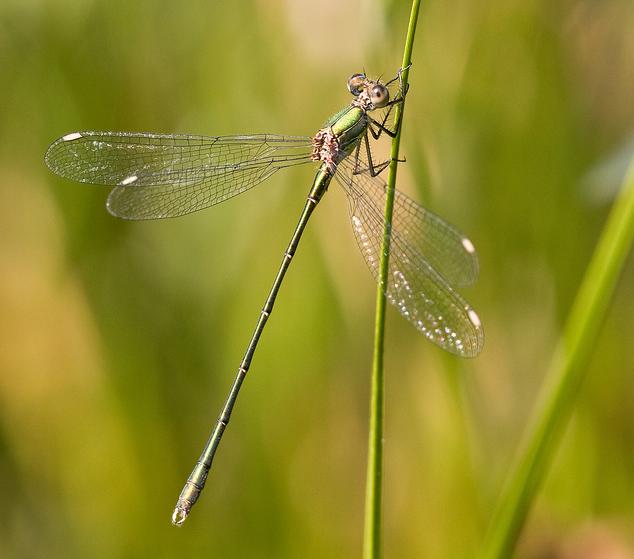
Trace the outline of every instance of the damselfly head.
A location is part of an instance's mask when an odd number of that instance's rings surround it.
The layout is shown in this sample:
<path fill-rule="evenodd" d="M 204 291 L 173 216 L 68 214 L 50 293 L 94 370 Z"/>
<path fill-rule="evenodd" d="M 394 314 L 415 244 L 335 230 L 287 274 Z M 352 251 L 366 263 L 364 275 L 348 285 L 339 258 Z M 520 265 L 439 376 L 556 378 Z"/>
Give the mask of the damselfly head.
<path fill-rule="evenodd" d="M 348 88 L 350 92 L 354 97 L 361 98 L 360 101 L 366 110 L 371 110 L 385 107 L 389 102 L 390 97 L 388 88 L 378 80 L 371 80 L 363 73 L 358 73 L 351 76 L 348 81 Z"/>

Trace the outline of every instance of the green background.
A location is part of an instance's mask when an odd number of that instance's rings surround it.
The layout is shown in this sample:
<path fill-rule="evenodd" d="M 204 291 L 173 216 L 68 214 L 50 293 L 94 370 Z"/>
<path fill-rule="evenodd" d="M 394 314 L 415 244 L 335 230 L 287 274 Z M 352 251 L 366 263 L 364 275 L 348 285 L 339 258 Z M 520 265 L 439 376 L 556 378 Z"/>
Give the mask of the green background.
<path fill-rule="evenodd" d="M 43 154 L 51 140 L 75 130 L 123 130 L 220 134 L 268 132 L 309 135 L 350 99 L 344 83 L 353 72 L 392 76 L 401 60 L 409 3 L 318 1 L 189 2 L 4 0 L 0 5 L 0 537 L 0 558 L 96 558 L 131 557 L 313 558 L 359 557 L 362 537 L 369 389 L 375 288 L 351 235 L 344 194 L 334 185 L 308 227 L 258 351 L 203 496 L 183 529 L 172 528 L 168 517 L 220 408 L 313 178 L 306 166 L 279 174 L 248 194 L 185 218 L 132 224 L 112 218 L 104 209 L 106 191 L 57 179 L 44 167 Z M 386 336 L 385 558 L 473 557 L 535 404 L 548 362 L 634 146 L 634 5 L 628 0 L 505 0 L 453 2 L 424 1 L 414 49 L 398 186 L 466 232 L 478 248 L 482 268 L 479 283 L 463 292 L 482 318 L 487 336 L 482 356 L 465 362 L 431 346 L 390 308 Z M 631 558 L 634 527 L 634 269 L 631 257 L 593 355 L 576 411 L 521 542 L 520 558 Z"/>

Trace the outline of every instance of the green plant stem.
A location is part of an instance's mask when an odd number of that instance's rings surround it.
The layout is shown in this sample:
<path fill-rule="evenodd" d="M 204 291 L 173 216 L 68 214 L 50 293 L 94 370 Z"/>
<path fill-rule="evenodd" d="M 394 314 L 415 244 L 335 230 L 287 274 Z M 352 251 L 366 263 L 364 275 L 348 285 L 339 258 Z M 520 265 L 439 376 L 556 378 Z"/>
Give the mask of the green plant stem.
<path fill-rule="evenodd" d="M 386 297 L 385 296 L 389 263 L 389 247 L 395 188 L 401 134 L 399 125 L 391 146 L 391 159 L 388 176 L 384 217 L 384 227 L 376 305 L 374 345 L 370 405 L 369 443 L 366 488 L 363 558 L 368 559 L 378 559 L 381 555 L 382 499 L 383 448 L 384 394 L 384 370 L 383 365 Z M 402 82 L 405 92 L 407 89 L 409 69 L 420 3 L 420 0 L 413 0 L 411 10 L 402 65 Z M 404 102 L 395 107 L 395 123 L 402 123 Z"/>
<path fill-rule="evenodd" d="M 563 337 L 552 361 L 534 421 L 522 454 L 496 509 L 483 548 L 482 559 L 507 559 L 511 556 L 534 499 L 556 451 L 556 444 L 570 416 L 584 376 L 585 369 L 620 273 L 634 238 L 634 159 L 632 161 L 619 196 L 613 207 L 568 318 Z"/>

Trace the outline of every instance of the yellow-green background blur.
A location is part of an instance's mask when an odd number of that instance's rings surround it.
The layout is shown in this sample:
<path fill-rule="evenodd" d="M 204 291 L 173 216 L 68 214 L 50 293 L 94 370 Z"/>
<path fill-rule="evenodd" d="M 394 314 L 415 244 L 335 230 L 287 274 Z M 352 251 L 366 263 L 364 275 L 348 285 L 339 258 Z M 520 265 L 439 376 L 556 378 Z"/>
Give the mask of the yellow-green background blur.
<path fill-rule="evenodd" d="M 312 220 L 284 284 L 203 495 L 183 529 L 170 526 L 172 507 L 219 411 L 312 180 L 308 166 L 280 173 L 253 191 L 217 207 L 180 219 L 132 224 L 115 219 L 104 210 L 106 190 L 57 179 L 43 165 L 45 147 L 58 136 L 77 130 L 120 130 L 222 134 L 268 132 L 311 135 L 350 98 L 344 84 L 353 72 L 392 76 L 401 62 L 409 2 L 307 1 L 2 0 L 0 10 L 0 558 L 127 558 L 150 557 L 287 558 L 349 558 L 361 555 L 368 406 L 375 288 L 350 231 L 345 197 L 334 184 Z M 457 558 L 474 556 L 531 413 L 551 355 L 634 145 L 634 4 L 629 0 L 423 1 L 414 53 L 402 148 L 407 163 L 399 169 L 399 186 L 468 234 L 480 253 L 481 280 L 463 293 L 480 314 L 486 331 L 485 351 L 475 360 L 459 360 L 430 345 L 390 307 L 386 338 L 385 558 Z M 634 268 L 630 257 L 596 347 L 576 410 L 521 542 L 521 558 L 631 559 L 634 509 Z"/>

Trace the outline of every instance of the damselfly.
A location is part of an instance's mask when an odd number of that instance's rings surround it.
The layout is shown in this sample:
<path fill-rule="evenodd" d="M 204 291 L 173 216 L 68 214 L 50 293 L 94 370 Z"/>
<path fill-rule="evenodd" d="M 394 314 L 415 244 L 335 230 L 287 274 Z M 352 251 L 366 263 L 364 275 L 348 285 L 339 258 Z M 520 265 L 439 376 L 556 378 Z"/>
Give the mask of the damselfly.
<path fill-rule="evenodd" d="M 107 200 L 107 209 L 114 216 L 132 220 L 155 219 L 180 216 L 217 204 L 252 188 L 283 168 L 319 161 L 319 167 L 298 222 L 220 415 L 200 457 L 180 494 L 171 521 L 181 526 L 202 491 L 215 454 L 282 282 L 309 218 L 334 177 L 347 195 L 352 228 L 362 254 L 373 276 L 378 278 L 384 227 L 383 208 L 387 183 L 379 176 L 390 162 L 374 163 L 369 142 L 384 133 L 393 137 L 399 124 L 390 130 L 387 121 L 393 107 L 404 100 L 400 70 L 396 77 L 387 83 L 367 78 L 365 74 L 354 74 L 348 81 L 348 88 L 353 97 L 351 104 L 331 117 L 314 137 L 286 136 L 269 134 L 218 137 L 119 132 L 74 132 L 59 138 L 48 149 L 45 160 L 51 170 L 64 178 L 112 187 Z M 387 298 L 407 320 L 429 340 L 447 351 L 463 357 L 474 357 L 483 346 L 483 330 L 477 314 L 454 289 L 474 282 L 479 270 L 473 243 L 456 229 L 397 190 L 390 236 L 388 280 L 384 290 Z M 374 110 L 384 115 L 376 119 L 370 115 Z M 390 100 L 390 85 L 398 89 Z"/>

